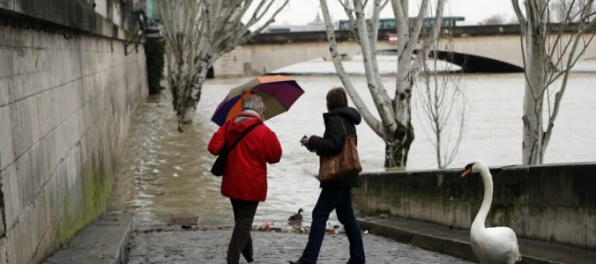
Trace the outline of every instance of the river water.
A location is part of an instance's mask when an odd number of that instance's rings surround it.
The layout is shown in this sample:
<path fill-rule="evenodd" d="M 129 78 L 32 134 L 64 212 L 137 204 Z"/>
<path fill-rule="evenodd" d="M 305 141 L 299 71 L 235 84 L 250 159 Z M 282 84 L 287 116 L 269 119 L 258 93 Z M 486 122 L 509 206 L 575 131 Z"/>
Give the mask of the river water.
<path fill-rule="evenodd" d="M 233 221 L 230 202 L 218 193 L 221 179 L 210 174 L 209 170 L 214 158 L 206 151 L 206 146 L 217 125 L 210 121 L 211 115 L 228 90 L 249 80 L 249 77 L 207 80 L 192 126 L 188 125 L 182 134 L 176 130 L 176 118 L 171 106 L 171 98 L 167 89 L 160 95 L 150 97 L 139 109 L 132 124 L 125 152 L 121 160 L 108 211 L 130 211 L 136 213 L 136 225 L 152 225 L 166 223 L 171 217 L 184 216 L 197 216 L 201 225 L 231 225 Z M 317 172 L 318 158 L 300 146 L 299 139 L 304 135 L 323 134 L 322 114 L 325 110 L 325 95 L 328 89 L 342 84 L 335 75 L 319 76 L 295 76 L 305 93 L 288 112 L 266 121 L 267 125 L 275 131 L 282 145 L 283 155 L 280 163 L 269 166 L 269 184 L 267 201 L 259 205 L 254 224 L 269 222 L 275 226 L 285 227 L 287 218 L 301 208 L 305 210 L 305 224 L 310 224 L 310 214 L 319 193 L 318 183 L 314 176 Z M 449 168 L 460 168 L 474 159 L 483 159 L 491 166 L 519 164 L 521 159 L 523 79 L 523 74 L 470 74 L 464 76 L 460 83 L 468 103 L 468 115 L 466 131 L 459 153 Z M 596 161 L 596 130 L 596 89 L 593 84 L 596 73 L 574 73 L 571 78 L 545 159 L 547 163 Z M 358 127 L 359 147 L 364 172 L 384 171 L 384 142 L 364 123 Z M 428 139 L 420 132 L 411 147 L 407 170 L 436 169 L 433 148 Z M 368 105 L 373 106 L 367 90 L 364 77 L 352 77 L 353 82 Z M 414 114 L 413 121 L 416 131 L 421 131 L 421 120 Z M 394 83 L 389 82 L 384 84 L 393 95 Z M 420 103 L 414 103 L 413 112 L 417 111 Z M 333 213 L 329 221 L 337 221 Z"/>

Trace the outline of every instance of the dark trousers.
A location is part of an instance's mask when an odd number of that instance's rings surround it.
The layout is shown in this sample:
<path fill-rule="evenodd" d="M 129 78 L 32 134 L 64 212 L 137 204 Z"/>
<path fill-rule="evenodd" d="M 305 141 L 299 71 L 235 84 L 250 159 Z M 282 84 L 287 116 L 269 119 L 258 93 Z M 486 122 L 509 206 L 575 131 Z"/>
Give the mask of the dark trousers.
<path fill-rule="evenodd" d="M 259 203 L 255 201 L 245 201 L 230 199 L 233 208 L 235 224 L 229 245 L 226 259 L 228 264 L 235 264 L 239 263 L 240 256 L 241 252 L 247 261 L 253 259 L 253 248 L 251 234 L 250 232 L 253 220 Z"/>
<path fill-rule="evenodd" d="M 350 191 L 350 188 L 339 188 L 323 187 L 318 200 L 312 212 L 312 222 L 307 244 L 300 259 L 304 263 L 312 264 L 316 263 L 319 255 L 325 233 L 326 224 L 330 213 L 334 209 L 341 224 L 344 225 L 345 232 L 350 244 L 350 258 L 348 263 L 361 264 L 365 263 L 365 256 L 362 237 L 359 226 L 355 218 Z"/>

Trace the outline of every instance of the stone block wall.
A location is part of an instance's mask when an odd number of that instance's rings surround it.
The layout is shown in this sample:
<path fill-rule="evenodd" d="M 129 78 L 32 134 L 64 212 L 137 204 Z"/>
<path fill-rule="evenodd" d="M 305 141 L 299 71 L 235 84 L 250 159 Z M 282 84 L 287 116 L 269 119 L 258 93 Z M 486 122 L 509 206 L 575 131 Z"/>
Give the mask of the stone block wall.
<path fill-rule="evenodd" d="M 583 164 L 559 164 L 535 166 L 512 166 L 501 168 L 491 168 L 494 185 L 493 201 L 485 226 L 509 226 L 521 237 L 546 241 L 555 241 L 596 250 L 596 164 Z M 386 213 L 391 215 L 437 223 L 452 227 L 468 229 L 480 207 L 483 198 L 484 188 L 480 175 L 473 174 L 465 178 L 460 177 L 461 170 L 444 170 L 439 171 L 386 172 L 362 175 L 362 186 L 353 190 L 355 207 L 364 215 L 375 215 Z"/>
<path fill-rule="evenodd" d="M 99 24 L 88 30 L 61 24 L 24 7 L 25 0 L 0 0 L 0 214 L 0 263 L 38 263 L 73 237 L 78 232 L 104 212 L 111 189 L 117 159 L 126 139 L 133 110 L 148 94 L 144 51 L 140 45 L 136 51 L 129 46 L 125 53 L 125 39 L 112 34 L 112 21 L 108 35 L 101 33 Z M 84 5 L 85 1 L 32 1 L 48 4 Z M 66 7 L 62 13 L 66 16 L 77 17 L 83 9 Z M 110 21 L 94 13 L 96 20 Z M 114 32 L 126 32 L 119 27 Z"/>
<path fill-rule="evenodd" d="M 61 27 L 91 34 L 114 38 L 124 39 L 127 31 L 133 31 L 135 25 L 133 16 L 128 10 L 127 4 L 137 0 L 128 0 L 124 1 L 120 0 L 0 0 L 0 16 L 4 16 L 13 21 L 16 19 L 20 20 L 29 21 L 35 19 L 51 24 L 51 29 L 54 30 Z"/>

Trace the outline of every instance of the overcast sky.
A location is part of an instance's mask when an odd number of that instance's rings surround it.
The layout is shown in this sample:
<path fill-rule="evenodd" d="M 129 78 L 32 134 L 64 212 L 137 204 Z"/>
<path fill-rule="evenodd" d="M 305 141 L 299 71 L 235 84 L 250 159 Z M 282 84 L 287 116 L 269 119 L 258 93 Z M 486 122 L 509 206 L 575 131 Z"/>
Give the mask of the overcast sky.
<path fill-rule="evenodd" d="M 515 17 L 510 0 L 448 0 L 444 14 L 446 16 L 461 16 L 465 17 L 465 21 L 457 24 L 462 25 L 470 24 L 475 25 L 487 18 L 496 15 L 504 17 L 505 21 L 509 21 Z M 275 25 L 282 25 L 286 24 L 295 25 L 303 25 L 313 21 L 319 12 L 320 15 L 319 0 L 290 0 L 286 9 L 279 14 L 276 19 Z M 334 20 L 346 18 L 343 10 L 336 0 L 328 0 L 328 5 Z M 393 13 L 389 4 L 383 12 L 381 17 L 393 17 Z M 416 10 L 412 10 L 416 7 L 418 0 L 411 1 L 411 16 L 415 15 Z"/>

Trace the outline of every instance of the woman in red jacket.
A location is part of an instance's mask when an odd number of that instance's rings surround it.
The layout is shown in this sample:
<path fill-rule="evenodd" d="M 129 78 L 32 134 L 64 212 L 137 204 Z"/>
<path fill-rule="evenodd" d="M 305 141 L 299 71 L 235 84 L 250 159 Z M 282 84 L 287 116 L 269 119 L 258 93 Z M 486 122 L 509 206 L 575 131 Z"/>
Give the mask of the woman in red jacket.
<path fill-rule="evenodd" d="M 235 225 L 229 245 L 226 259 L 228 264 L 239 264 L 240 252 L 249 263 L 253 262 L 253 249 L 250 231 L 259 201 L 265 201 L 267 192 L 267 163 L 271 164 L 279 162 L 282 154 L 282 149 L 276 134 L 263 124 L 262 115 L 265 107 L 261 97 L 254 94 L 244 99 L 242 112 L 234 119 L 227 122 L 214 133 L 208 145 L 208 151 L 214 155 L 218 155 L 226 143 L 231 144 L 237 139 L 248 129 L 255 125 L 230 152 L 225 165 L 221 187 L 221 194 L 231 199 L 234 215 Z"/>

